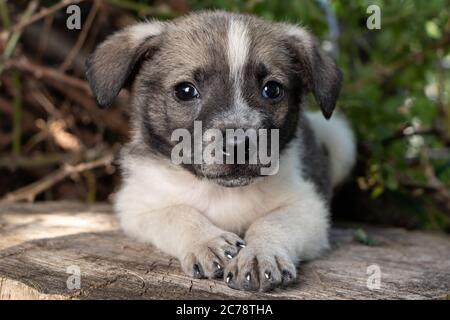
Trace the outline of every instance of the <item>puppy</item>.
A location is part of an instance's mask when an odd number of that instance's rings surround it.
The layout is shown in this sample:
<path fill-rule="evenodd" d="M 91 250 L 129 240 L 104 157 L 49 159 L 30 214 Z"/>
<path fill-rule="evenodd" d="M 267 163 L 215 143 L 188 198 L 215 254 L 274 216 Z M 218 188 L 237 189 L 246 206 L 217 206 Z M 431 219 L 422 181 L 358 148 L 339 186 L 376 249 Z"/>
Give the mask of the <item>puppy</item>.
<path fill-rule="evenodd" d="M 100 106 L 109 106 L 122 88 L 129 85 L 132 94 L 131 141 L 122 149 L 121 160 L 124 180 L 115 200 L 115 207 L 122 227 L 126 234 L 154 245 L 165 252 L 178 258 L 185 273 L 196 278 L 223 278 L 230 288 L 266 291 L 289 284 L 296 279 L 296 266 L 299 261 L 315 258 L 328 247 L 329 205 L 333 187 L 338 184 L 349 174 L 355 159 L 355 145 L 352 132 L 343 118 L 334 116 L 330 121 L 340 90 L 342 76 L 334 61 L 322 52 L 317 41 L 303 27 L 282 23 L 270 23 L 251 16 L 217 11 L 196 13 L 167 22 L 151 21 L 134 25 L 114 34 L 98 47 L 87 61 L 87 77 Z M 279 171 L 271 175 L 260 175 L 261 164 L 175 164 L 170 160 L 175 143 L 171 137 L 175 129 L 184 128 L 192 133 L 195 121 L 201 121 L 204 129 L 276 129 L 279 133 Z M 313 94 L 322 113 L 305 113 L 305 99 L 308 92 Z"/>

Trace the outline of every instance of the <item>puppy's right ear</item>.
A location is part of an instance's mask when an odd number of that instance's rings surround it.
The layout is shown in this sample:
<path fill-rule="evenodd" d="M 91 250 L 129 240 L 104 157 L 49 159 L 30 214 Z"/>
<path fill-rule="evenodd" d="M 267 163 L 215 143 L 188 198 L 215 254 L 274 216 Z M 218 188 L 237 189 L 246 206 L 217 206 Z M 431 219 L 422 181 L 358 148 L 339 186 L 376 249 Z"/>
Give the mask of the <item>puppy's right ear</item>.
<path fill-rule="evenodd" d="M 134 72 L 137 66 L 142 59 L 151 55 L 157 48 L 159 41 L 158 36 L 162 34 L 165 27 L 164 23 L 157 21 L 153 21 L 134 25 L 114 34 L 102 43 L 86 61 L 86 75 L 93 93 L 101 107 L 106 107 L 110 106 L 120 91 L 127 83 Z"/>

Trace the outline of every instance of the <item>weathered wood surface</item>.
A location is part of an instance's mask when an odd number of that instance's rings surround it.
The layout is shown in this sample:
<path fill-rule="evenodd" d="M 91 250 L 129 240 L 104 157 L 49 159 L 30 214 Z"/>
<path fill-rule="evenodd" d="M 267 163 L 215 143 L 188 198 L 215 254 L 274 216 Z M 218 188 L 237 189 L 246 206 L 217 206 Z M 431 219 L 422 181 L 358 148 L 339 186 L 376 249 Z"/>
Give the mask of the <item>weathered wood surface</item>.
<path fill-rule="evenodd" d="M 302 264 L 299 268 L 299 280 L 294 287 L 265 294 L 242 292 L 230 289 L 221 281 L 199 280 L 191 279 L 183 274 L 178 262 L 150 246 L 136 242 L 126 237 L 119 231 L 110 207 L 106 205 L 87 206 L 75 203 L 46 203 L 38 204 L 0 205 L 0 299 L 128 299 L 132 298 L 165 299 L 221 299 L 225 298 L 244 299 L 387 299 L 391 298 L 400 299 L 448 299 L 450 294 L 450 237 L 445 235 L 401 230 L 364 227 L 365 231 L 377 242 L 377 246 L 366 246 L 353 240 L 355 227 L 335 227 L 332 232 L 332 250 L 322 258 L 312 262 Z M 377 264 L 381 271 L 381 287 L 377 290 L 368 290 L 367 285 L 367 266 Z M 81 288 L 70 291 L 65 282 L 71 274 L 66 273 L 68 266 L 79 266 L 81 273 Z"/>

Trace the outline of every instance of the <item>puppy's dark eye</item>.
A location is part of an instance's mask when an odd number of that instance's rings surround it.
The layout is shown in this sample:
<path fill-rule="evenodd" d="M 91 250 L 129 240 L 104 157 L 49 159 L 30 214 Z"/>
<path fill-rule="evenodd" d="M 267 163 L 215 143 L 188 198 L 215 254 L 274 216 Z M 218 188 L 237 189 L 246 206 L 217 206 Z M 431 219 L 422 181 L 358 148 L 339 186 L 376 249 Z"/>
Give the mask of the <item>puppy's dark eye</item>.
<path fill-rule="evenodd" d="M 186 82 L 184 82 L 177 85 L 176 84 L 175 90 L 175 94 L 177 98 L 183 101 L 186 101 L 194 99 L 199 97 L 199 94 L 197 90 L 193 84 Z"/>
<path fill-rule="evenodd" d="M 281 97 L 283 93 L 283 89 L 282 85 L 275 81 L 268 81 L 264 86 L 262 90 L 262 96 L 266 99 L 270 99 L 272 100 L 277 99 Z"/>

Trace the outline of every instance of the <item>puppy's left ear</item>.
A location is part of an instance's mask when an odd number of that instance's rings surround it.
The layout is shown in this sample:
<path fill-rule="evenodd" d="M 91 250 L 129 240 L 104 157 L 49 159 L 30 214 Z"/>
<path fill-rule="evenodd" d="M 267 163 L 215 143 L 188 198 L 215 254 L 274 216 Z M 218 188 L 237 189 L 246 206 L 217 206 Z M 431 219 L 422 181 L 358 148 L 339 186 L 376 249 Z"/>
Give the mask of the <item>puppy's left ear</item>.
<path fill-rule="evenodd" d="M 161 35 L 165 27 L 164 23 L 157 21 L 153 21 L 134 25 L 117 32 L 100 44 L 86 62 L 86 75 L 93 93 L 101 107 L 107 107 L 111 105 L 119 92 L 131 79 L 143 58 L 150 56 L 158 48 L 158 36 Z"/>
<path fill-rule="evenodd" d="M 283 24 L 283 27 L 288 37 L 289 46 L 294 52 L 297 62 L 301 64 L 298 70 L 302 73 L 301 76 L 304 79 L 307 89 L 312 92 L 325 118 L 329 119 L 334 111 L 336 103 L 340 93 L 343 78 L 341 70 L 337 66 L 334 60 L 324 52 L 322 50 L 317 40 L 307 31 L 303 28 L 298 26 Z"/>

